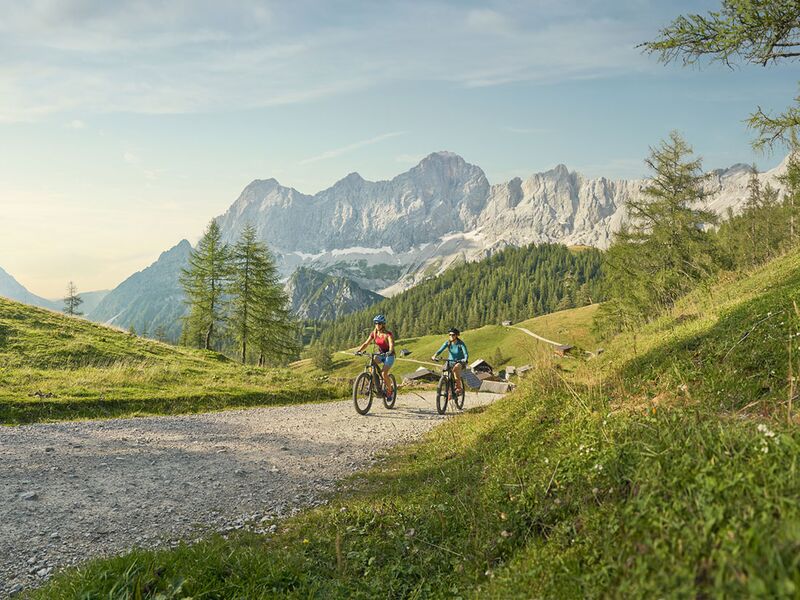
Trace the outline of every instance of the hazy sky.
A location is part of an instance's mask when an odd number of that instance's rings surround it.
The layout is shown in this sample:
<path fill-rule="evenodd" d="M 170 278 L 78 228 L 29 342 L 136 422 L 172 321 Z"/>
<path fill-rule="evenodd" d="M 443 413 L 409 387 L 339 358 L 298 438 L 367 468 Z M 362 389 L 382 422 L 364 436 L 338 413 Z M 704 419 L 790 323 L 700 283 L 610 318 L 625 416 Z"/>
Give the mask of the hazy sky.
<path fill-rule="evenodd" d="M 591 176 L 634 177 L 646 174 L 642 161 L 649 149 L 673 129 L 681 130 L 710 169 L 755 160 L 763 169 L 776 165 L 782 156 L 754 156 L 743 120 L 757 105 L 780 110 L 797 94 L 798 68 L 664 67 L 635 48 L 680 13 L 715 9 L 719 1 L 597 0 L 546 0 L 481 2 L 215 1 L 0 0 L 0 265 L 36 294 L 58 298 L 71 278 L 83 290 L 111 288 L 185 237 L 194 242 L 209 219 L 224 212 L 250 180 L 273 177 L 306 193 L 315 193 L 355 170 L 369 180 L 391 178 L 434 150 L 451 150 L 483 168 L 492 183 L 545 170 L 560 162 Z"/>

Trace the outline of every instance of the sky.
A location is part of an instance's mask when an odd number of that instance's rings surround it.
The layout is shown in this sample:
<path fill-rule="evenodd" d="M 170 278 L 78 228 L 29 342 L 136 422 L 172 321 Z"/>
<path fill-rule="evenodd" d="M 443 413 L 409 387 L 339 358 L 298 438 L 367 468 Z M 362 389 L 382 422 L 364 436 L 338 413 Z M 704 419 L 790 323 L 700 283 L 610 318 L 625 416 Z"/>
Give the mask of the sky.
<path fill-rule="evenodd" d="M 784 153 L 757 154 L 750 148 L 751 134 L 742 121 L 758 106 L 780 111 L 798 94 L 798 64 L 772 67 L 705 65 L 699 67 L 665 66 L 636 48 L 681 13 L 713 11 L 719 0 L 638 0 L 356 1 L 196 1 L 0 0 L 0 265 L 35 294 L 58 298 L 72 279 L 80 290 L 110 289 L 185 237 L 194 243 L 209 220 L 223 213 L 250 181 L 272 177 L 307 194 L 318 192 L 355 170 L 370 180 L 388 179 L 407 170 L 432 151 L 450 150 L 483 168 L 492 184 L 542 171 L 561 163 L 586 175 L 623 179 L 648 175 L 643 162 L 650 148 L 677 128 L 711 169 L 752 161 L 764 170 L 779 163 Z"/>

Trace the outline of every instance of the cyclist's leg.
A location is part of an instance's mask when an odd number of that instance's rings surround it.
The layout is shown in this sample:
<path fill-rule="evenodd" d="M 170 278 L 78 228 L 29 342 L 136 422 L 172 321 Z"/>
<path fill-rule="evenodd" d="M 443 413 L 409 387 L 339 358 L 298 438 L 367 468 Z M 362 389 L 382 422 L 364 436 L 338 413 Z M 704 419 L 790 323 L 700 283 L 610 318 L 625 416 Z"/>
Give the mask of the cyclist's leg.
<path fill-rule="evenodd" d="M 455 383 L 456 393 L 460 394 L 463 387 L 463 382 L 461 376 L 462 367 L 462 363 L 458 362 L 453 366 L 453 373 L 455 377 Z"/>
<path fill-rule="evenodd" d="M 389 376 L 389 372 L 394 364 L 395 358 L 394 356 L 388 356 L 384 358 L 384 362 L 382 371 L 382 375 L 384 383 L 384 388 L 389 396 L 394 393 L 391 380 Z"/>

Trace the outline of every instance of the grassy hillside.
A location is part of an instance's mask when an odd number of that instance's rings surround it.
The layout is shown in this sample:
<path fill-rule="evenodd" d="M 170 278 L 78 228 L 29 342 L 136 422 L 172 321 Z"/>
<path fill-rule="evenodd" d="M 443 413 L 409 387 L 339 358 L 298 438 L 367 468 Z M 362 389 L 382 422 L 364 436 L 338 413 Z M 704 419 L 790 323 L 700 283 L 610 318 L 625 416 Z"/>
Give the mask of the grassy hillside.
<path fill-rule="evenodd" d="M 390 327 L 399 335 L 408 337 L 424 335 L 432 331 L 445 331 L 454 325 L 462 329 L 475 329 L 483 325 L 498 324 L 508 319 L 517 320 L 576 306 L 582 306 L 602 298 L 601 252 L 595 249 L 573 250 L 558 244 L 532 244 L 524 247 L 509 247 L 479 262 L 460 264 L 405 291 L 368 308 L 345 316 L 333 322 L 320 324 L 319 340 L 333 348 L 356 344 L 375 314 L 382 313 L 388 317 Z"/>
<path fill-rule="evenodd" d="M 10 424 L 47 420 L 104 417 L 136 414 L 194 412 L 228 407 L 288 403 L 336 397 L 345 389 L 305 379 L 300 381 L 288 370 L 265 370 L 243 367 L 216 353 L 181 348 L 139 338 L 111 328 L 0 298 L 0 423 Z"/>
<path fill-rule="evenodd" d="M 789 402 L 790 382 L 798 370 L 800 282 L 800 253 L 794 252 L 741 279 L 731 279 L 686 297 L 672 312 L 635 333 L 613 339 L 599 358 L 586 361 L 573 375 L 543 364 L 519 390 L 483 411 L 473 411 L 449 420 L 420 443 L 395 451 L 381 466 L 358 478 L 329 505 L 283 522 L 275 536 L 238 535 L 162 552 L 136 552 L 66 573 L 33 598 L 120 597 L 147 589 L 146 595 L 268 598 L 273 596 L 344 598 L 393 597 L 527 598 L 644 597 L 796 597 L 800 592 L 800 482 L 797 465 L 800 438 Z"/>
<path fill-rule="evenodd" d="M 549 314 L 513 324 L 511 328 L 492 325 L 462 332 L 462 338 L 468 346 L 471 361 L 481 358 L 487 360 L 496 368 L 511 365 L 518 366 L 535 361 L 540 354 L 542 343 L 513 327 L 522 327 L 549 339 L 593 350 L 597 343 L 591 331 L 591 324 L 598 304 Z M 397 348 L 412 351 L 406 359 L 399 356 L 393 371 L 398 379 L 422 366 L 433 369 L 440 368 L 429 359 L 446 339 L 446 333 L 397 340 Z M 324 373 L 315 368 L 309 358 L 291 365 L 298 371 L 315 377 L 328 376 L 333 379 L 350 379 L 363 369 L 366 359 L 352 356 L 350 350 L 334 353 L 334 366 L 330 372 Z M 498 348 L 504 360 L 495 366 L 493 358 Z"/>

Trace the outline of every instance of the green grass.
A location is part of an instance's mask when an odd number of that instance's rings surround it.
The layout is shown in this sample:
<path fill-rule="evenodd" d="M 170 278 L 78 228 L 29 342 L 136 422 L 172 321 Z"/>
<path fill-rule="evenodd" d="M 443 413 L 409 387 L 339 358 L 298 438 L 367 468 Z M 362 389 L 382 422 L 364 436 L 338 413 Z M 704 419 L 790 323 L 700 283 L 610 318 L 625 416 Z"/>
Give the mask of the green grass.
<path fill-rule="evenodd" d="M 295 403 L 336 398 L 346 394 L 346 386 L 320 382 L 312 376 L 299 377 L 287 369 L 261 369 L 242 366 L 217 353 L 172 346 L 136 337 L 111 328 L 0 298 L 0 424 L 15 424 L 54 420 L 196 412 L 236 407 Z"/>
<path fill-rule="evenodd" d="M 698 597 L 702 598 L 797 597 L 800 592 L 800 481 L 797 462 L 800 434 L 788 412 L 789 337 L 799 331 L 793 301 L 800 303 L 800 253 L 793 253 L 741 279 L 731 279 L 691 295 L 660 320 L 607 344 L 605 353 L 567 374 L 558 362 L 541 366 L 517 391 L 484 410 L 473 410 L 440 426 L 419 443 L 395 451 L 379 467 L 358 476 L 330 504 L 282 522 L 275 536 L 235 535 L 166 551 L 138 551 L 116 558 L 96 561 L 58 576 L 32 598 L 223 598 L 408 598 L 451 597 L 474 598 Z"/>
<path fill-rule="evenodd" d="M 512 328 L 491 325 L 476 329 L 463 331 L 461 337 L 468 346 L 471 362 L 480 358 L 488 361 L 497 369 L 509 365 L 518 366 L 538 360 L 542 346 L 549 351 L 549 346 L 537 341 L 523 332 Z M 579 308 L 566 310 L 538 317 L 513 325 L 523 327 L 546 338 L 586 348 L 594 348 L 596 341 L 591 331 L 591 323 L 598 304 Z M 446 339 L 446 334 L 396 340 L 398 357 L 392 372 L 400 379 L 422 366 L 436 370 L 437 366 L 429 359 Z M 315 377 L 328 377 L 333 380 L 347 381 L 356 376 L 364 367 L 366 359 L 348 355 L 353 349 L 333 354 L 334 363 L 331 371 L 324 373 L 315 368 L 310 360 L 306 359 L 293 364 L 293 368 Z M 499 365 L 495 365 L 493 358 L 498 347 L 504 359 Z M 398 355 L 401 349 L 411 350 L 411 354 L 405 360 Z"/>

